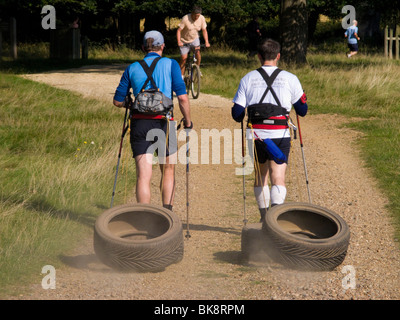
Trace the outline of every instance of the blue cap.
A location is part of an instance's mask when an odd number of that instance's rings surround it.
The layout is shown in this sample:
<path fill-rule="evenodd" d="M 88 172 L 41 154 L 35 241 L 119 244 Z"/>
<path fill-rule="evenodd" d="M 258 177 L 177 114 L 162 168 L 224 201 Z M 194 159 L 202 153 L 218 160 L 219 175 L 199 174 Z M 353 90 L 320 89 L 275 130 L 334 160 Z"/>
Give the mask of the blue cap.
<path fill-rule="evenodd" d="M 164 39 L 163 35 L 159 32 L 154 30 L 150 31 L 148 31 L 144 36 L 144 37 L 143 41 L 146 46 L 146 40 L 150 38 L 153 38 L 153 46 L 159 46 L 163 44 L 164 44 Z"/>

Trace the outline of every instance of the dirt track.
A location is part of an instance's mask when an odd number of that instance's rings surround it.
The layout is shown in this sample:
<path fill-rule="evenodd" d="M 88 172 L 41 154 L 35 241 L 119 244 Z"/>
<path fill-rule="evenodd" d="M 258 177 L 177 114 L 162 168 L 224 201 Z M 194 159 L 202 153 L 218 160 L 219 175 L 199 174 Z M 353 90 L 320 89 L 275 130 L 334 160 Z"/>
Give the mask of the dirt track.
<path fill-rule="evenodd" d="M 139 274 L 116 272 L 101 264 L 94 254 L 91 234 L 83 246 L 63 256 L 64 268 L 57 270 L 57 286 L 55 290 L 43 290 L 40 282 L 32 284 L 30 291 L 17 299 L 236 299 L 400 299 L 400 254 L 398 244 L 394 237 L 389 214 L 385 209 L 386 200 L 358 156 L 356 140 L 360 135 L 356 132 L 338 127 L 346 120 L 337 116 L 320 115 L 301 118 L 301 125 L 311 193 L 313 203 L 330 209 L 342 216 L 350 226 L 351 238 L 348 254 L 343 264 L 332 272 L 301 272 L 287 269 L 277 264 L 249 265 L 239 261 L 243 214 L 242 185 L 241 177 L 235 175 L 235 169 L 242 167 L 233 160 L 231 164 L 212 164 L 210 155 L 210 164 L 191 164 L 190 169 L 190 224 L 191 240 L 185 240 L 185 256 L 180 263 L 170 266 L 164 272 Z M 116 65 L 109 67 L 94 66 L 72 70 L 26 76 L 32 80 L 45 82 L 54 86 L 79 92 L 87 96 L 110 101 L 125 66 Z M 241 129 L 230 117 L 231 100 L 200 93 L 200 99 L 190 101 L 193 121 L 200 137 L 200 129 Z M 296 139 L 291 159 L 292 166 L 288 169 L 288 200 L 308 202 L 299 143 Z M 186 218 L 185 199 L 185 166 L 181 163 L 177 168 L 177 191 L 174 209 L 184 223 Z M 252 192 L 253 175 L 246 176 L 247 212 L 250 222 L 258 222 L 259 216 Z M 356 273 L 356 289 L 345 290 L 342 286 L 342 279 L 348 274 L 340 272 L 345 265 L 354 266 Z M 153 178 L 153 203 L 159 203 L 158 188 L 159 174 L 157 169 Z M 312 97 L 308 98 L 312 110 Z"/>

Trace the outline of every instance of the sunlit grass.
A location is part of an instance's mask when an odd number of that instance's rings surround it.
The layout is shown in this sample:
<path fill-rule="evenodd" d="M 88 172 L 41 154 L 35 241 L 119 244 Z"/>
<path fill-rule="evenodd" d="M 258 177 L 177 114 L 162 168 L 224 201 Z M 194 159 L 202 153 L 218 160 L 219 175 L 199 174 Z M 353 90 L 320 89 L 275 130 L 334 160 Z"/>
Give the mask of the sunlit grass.
<path fill-rule="evenodd" d="M 97 216 L 110 205 L 123 117 L 123 111 L 112 108 L 107 104 L 94 100 L 85 99 L 68 91 L 60 90 L 11 75 L 0 74 L 0 183 L 0 291 L 14 283 L 29 280 L 31 275 L 40 273 L 41 267 L 48 264 L 55 266 L 59 264 L 59 255 L 72 248 L 84 237 L 89 236 Z M 134 167 L 129 153 L 130 149 L 126 139 L 124 161 L 125 172 L 121 172 L 114 203 L 116 205 L 126 201 L 127 197 L 121 178 L 129 174 L 128 189 L 131 194 L 135 178 Z"/>

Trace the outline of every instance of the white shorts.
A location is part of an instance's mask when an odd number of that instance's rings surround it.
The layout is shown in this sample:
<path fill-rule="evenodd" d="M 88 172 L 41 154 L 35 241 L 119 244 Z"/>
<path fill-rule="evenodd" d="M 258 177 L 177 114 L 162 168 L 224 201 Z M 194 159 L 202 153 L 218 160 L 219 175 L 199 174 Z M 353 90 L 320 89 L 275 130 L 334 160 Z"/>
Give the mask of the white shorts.
<path fill-rule="evenodd" d="M 196 38 L 193 42 L 185 44 L 182 46 L 180 48 L 179 46 L 181 55 L 187 55 L 192 47 L 200 47 L 200 39 L 198 38 Z"/>

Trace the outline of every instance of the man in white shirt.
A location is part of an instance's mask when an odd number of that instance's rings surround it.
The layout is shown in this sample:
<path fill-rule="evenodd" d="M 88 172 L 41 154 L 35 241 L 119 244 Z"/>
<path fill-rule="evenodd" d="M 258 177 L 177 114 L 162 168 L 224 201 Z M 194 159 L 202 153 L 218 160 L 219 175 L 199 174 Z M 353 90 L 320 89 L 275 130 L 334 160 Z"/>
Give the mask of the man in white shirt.
<path fill-rule="evenodd" d="M 201 61 L 200 46 L 199 32 L 201 29 L 206 47 L 211 47 L 208 39 L 207 24 L 205 18 L 202 14 L 202 9 L 198 6 L 195 5 L 193 8 L 191 13 L 184 16 L 182 19 L 177 31 L 177 39 L 178 45 L 180 49 L 181 57 L 180 64 L 182 75 L 184 75 L 186 61 L 191 47 L 194 47 L 196 51 L 196 64 L 200 66 Z"/>
<path fill-rule="evenodd" d="M 232 115 L 233 119 L 238 122 L 243 121 L 246 107 L 248 115 L 248 128 L 246 133 L 249 144 L 249 150 L 254 150 L 255 175 L 254 193 L 260 210 L 261 221 L 264 217 L 271 201 L 271 206 L 282 204 L 286 197 L 285 176 L 290 148 L 290 132 L 288 124 L 289 114 L 293 105 L 297 114 L 304 117 L 308 109 L 305 95 L 299 80 L 294 74 L 278 69 L 277 64 L 280 57 L 280 44 L 272 39 L 264 39 L 258 47 L 258 56 L 261 63 L 261 68 L 250 72 L 241 79 L 237 92 L 233 100 Z M 271 182 L 271 191 L 268 185 L 268 176 Z"/>

